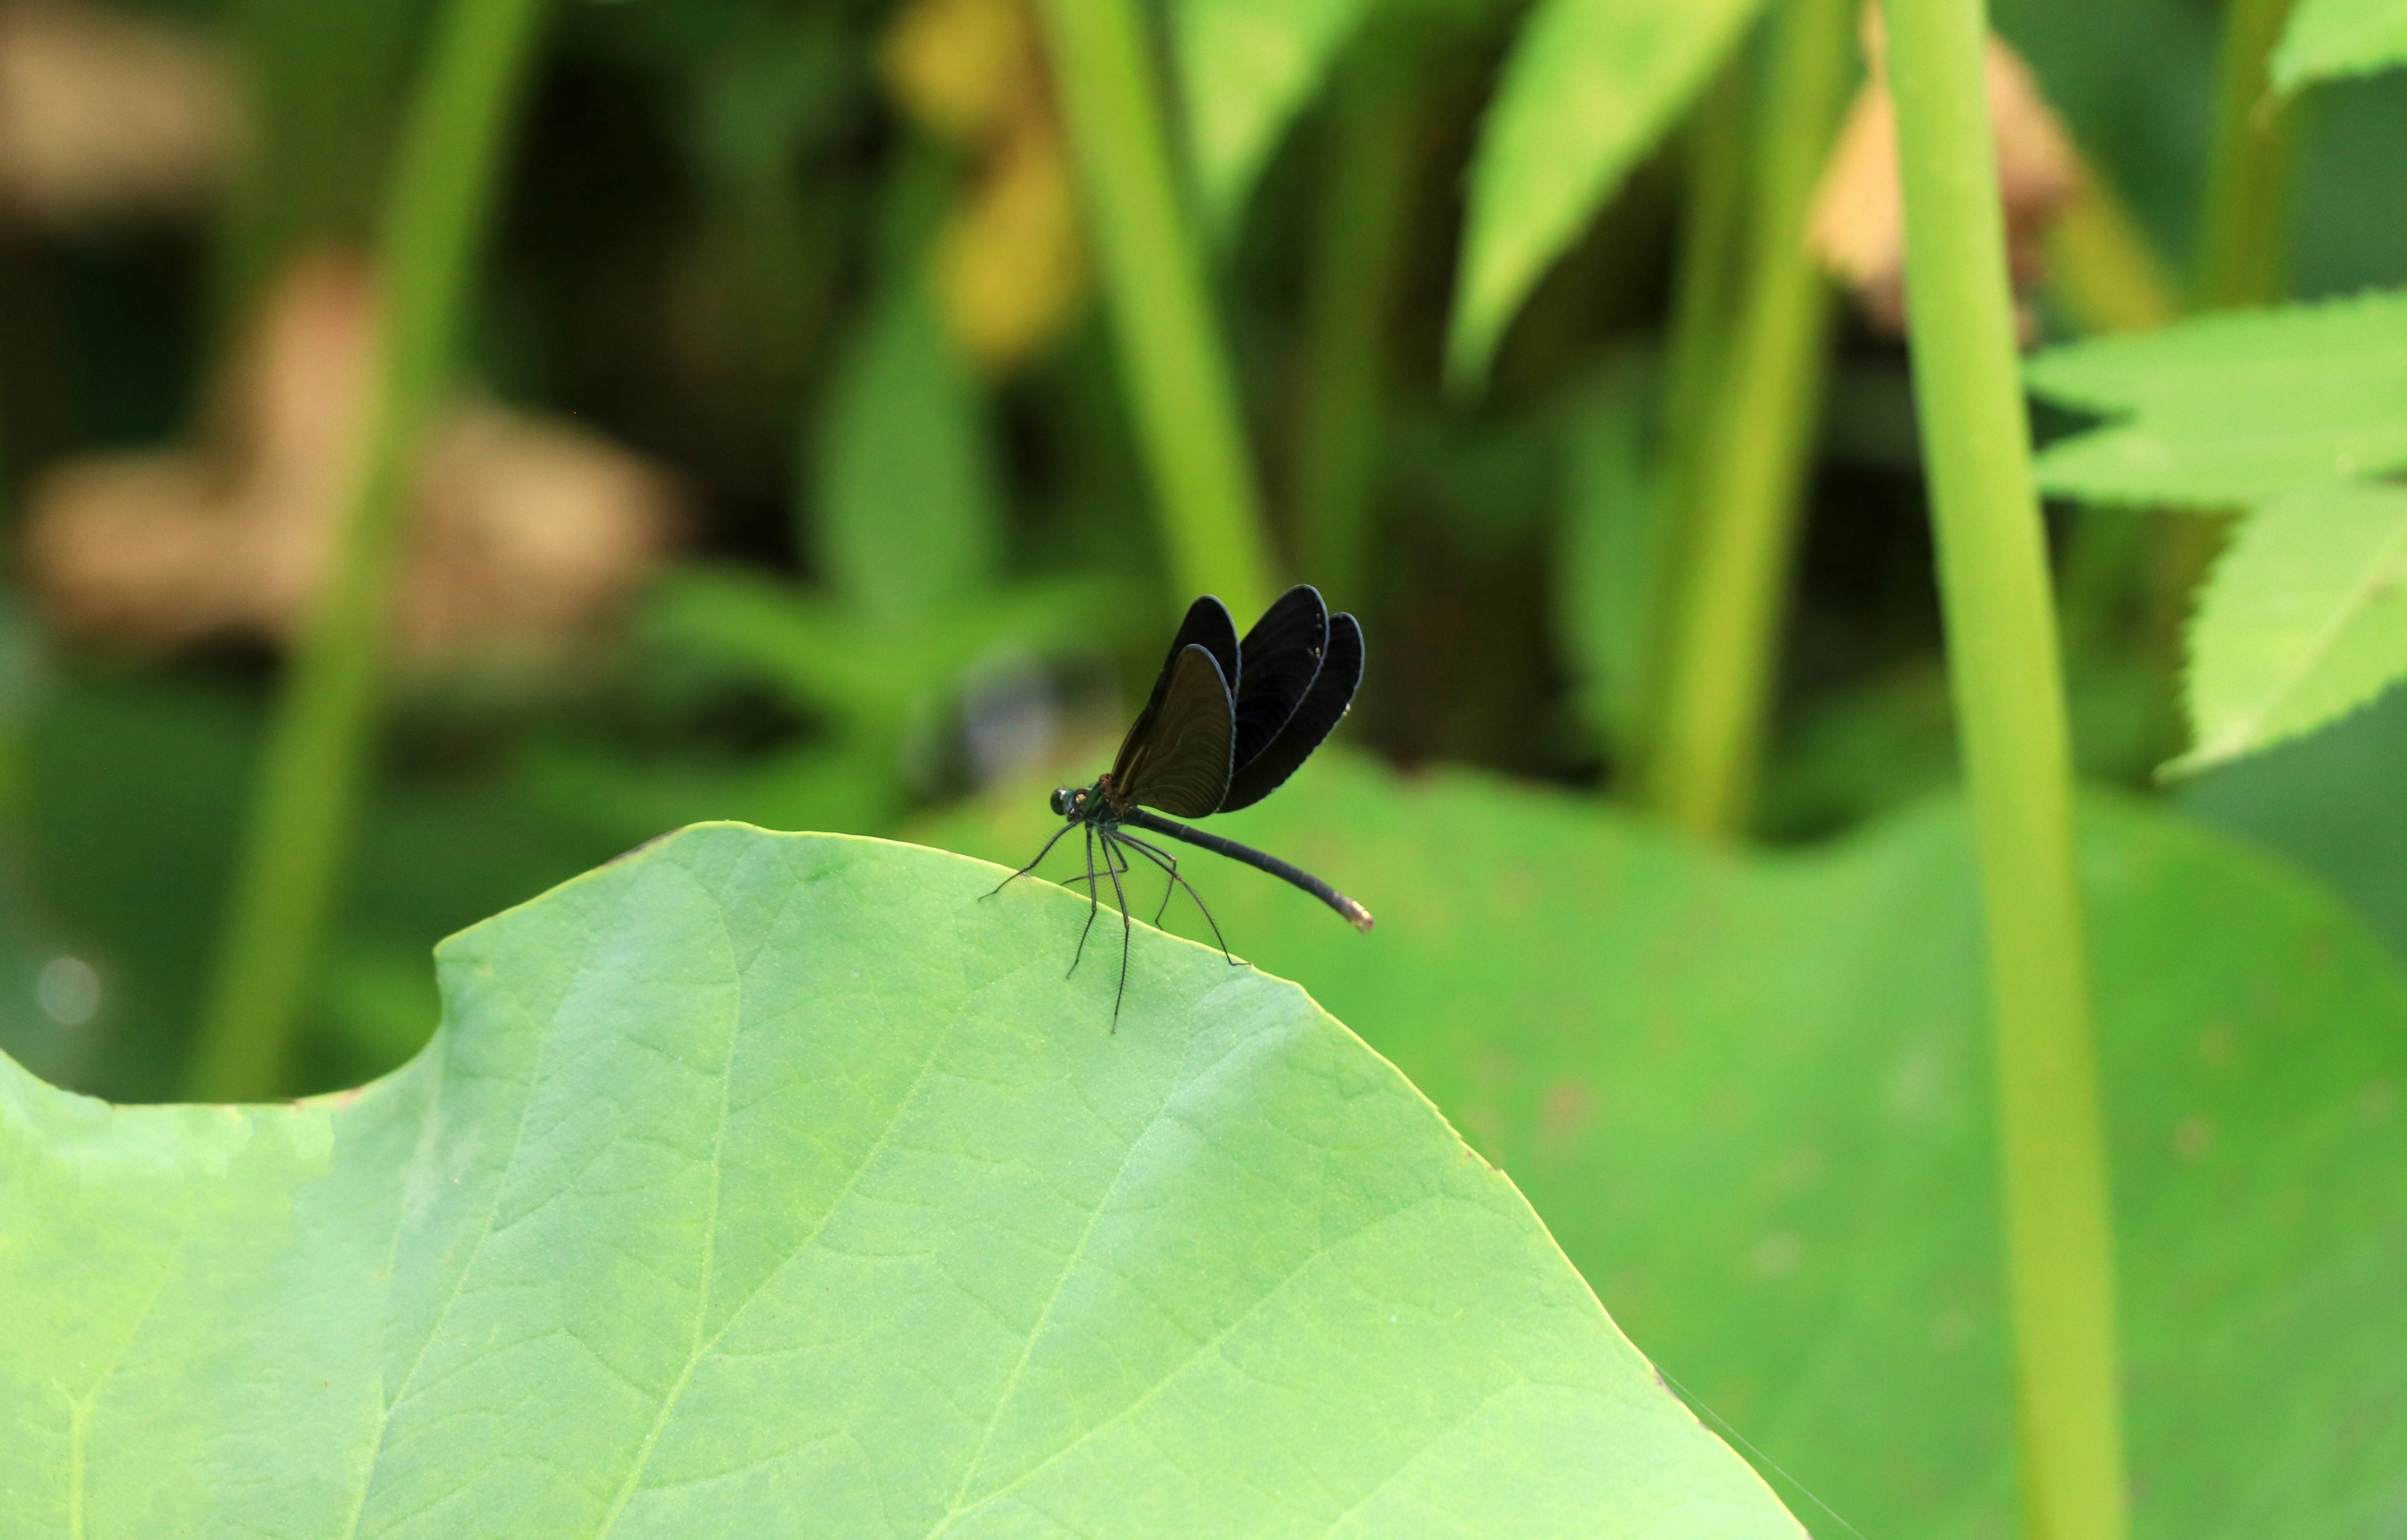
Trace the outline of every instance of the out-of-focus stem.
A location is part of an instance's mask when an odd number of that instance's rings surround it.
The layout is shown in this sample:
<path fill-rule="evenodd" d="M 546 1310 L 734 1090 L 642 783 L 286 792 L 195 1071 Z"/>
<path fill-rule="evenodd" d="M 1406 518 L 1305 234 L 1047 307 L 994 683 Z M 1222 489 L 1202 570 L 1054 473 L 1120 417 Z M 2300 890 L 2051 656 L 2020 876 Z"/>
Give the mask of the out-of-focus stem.
<path fill-rule="evenodd" d="M 546 9 L 545 0 L 449 0 L 402 143 L 386 218 L 380 269 L 389 298 L 380 333 L 381 364 L 360 465 L 333 566 L 296 647 L 271 726 L 188 1084 L 192 1100 L 258 1100 L 281 1091 L 292 1037 L 360 807 L 381 691 L 382 661 L 406 533 L 404 511 L 414 452 L 450 378 L 469 288 L 505 148 Z"/>
<path fill-rule="evenodd" d="M 1249 453 L 1189 212 L 1182 204 L 1168 144 L 1161 95 L 1138 0 L 1044 0 L 1045 31 L 1078 167 L 1088 220 L 1101 260 L 1132 416 L 1148 462 L 1180 606 L 1195 592 L 1217 592 L 1240 618 L 1257 614 L 1274 593 L 1274 577 Z"/>
<path fill-rule="evenodd" d="M 1820 398 L 1830 302 L 1829 286 L 1807 254 L 1804 238 L 1811 196 L 1837 123 L 1851 73 L 1855 10 L 1849 0 L 1786 0 L 1776 16 L 1769 91 L 1758 130 L 1739 313 L 1710 381 L 1711 410 L 1678 543 L 1680 557 L 1665 645 L 1660 709 L 1645 782 L 1648 803 L 1675 823 L 1706 837 L 1735 837 L 1748 820 L 1791 568 L 1797 518 Z"/>
<path fill-rule="evenodd" d="M 1730 61 L 1704 95 L 1687 130 L 1684 158 L 1686 176 L 1664 367 L 1657 517 L 1663 521 L 1656 605 L 1646 634 L 1631 736 L 1618 748 L 1627 758 L 1624 774 L 1602 783 L 1615 795 L 1643 795 L 1671 686 L 1665 677 L 1680 594 L 1670 576 L 1685 570 L 1686 543 L 1696 521 L 1696 488 L 1713 421 L 1713 395 L 1736 296 L 1747 157 L 1747 71 L 1742 56 Z"/>
<path fill-rule="evenodd" d="M 1949 665 L 1979 855 L 2000 1101 L 2008 1271 L 2026 1533 L 2054 1540 L 2120 1540 L 2126 1532 L 2109 1192 L 2091 1020 L 2082 901 L 2077 882 L 2071 763 L 2045 541 L 2032 475 L 1983 61 L 1987 31 L 1982 0 L 1885 0 L 1907 229 L 1910 345 L 1938 556 Z"/>
<path fill-rule="evenodd" d="M 2200 237 L 2197 296 L 2199 307 L 2210 309 L 2272 303 L 2284 293 L 2298 161 L 2298 109 L 2272 92 L 2268 61 L 2288 15 L 2291 0 L 2230 0 L 2222 37 L 2215 124 Z"/>
<path fill-rule="evenodd" d="M 1384 410 L 1387 363 L 1383 346 L 1412 204 L 1414 92 L 1408 44 L 1384 33 L 1374 33 L 1341 67 L 1332 94 L 1303 322 L 1302 386 L 1296 471 L 1298 564 L 1304 578 L 1320 586 L 1334 603 L 1362 614 L 1371 603 L 1369 558 Z"/>
<path fill-rule="evenodd" d="M 1688 127 L 1685 157 L 1687 175 L 1664 378 L 1665 506 L 1676 524 L 1690 517 L 1695 475 L 1702 454 L 1716 374 L 1737 295 L 1734 291 L 1746 171 L 1746 72 L 1744 59 L 1733 59 L 1710 87 Z"/>

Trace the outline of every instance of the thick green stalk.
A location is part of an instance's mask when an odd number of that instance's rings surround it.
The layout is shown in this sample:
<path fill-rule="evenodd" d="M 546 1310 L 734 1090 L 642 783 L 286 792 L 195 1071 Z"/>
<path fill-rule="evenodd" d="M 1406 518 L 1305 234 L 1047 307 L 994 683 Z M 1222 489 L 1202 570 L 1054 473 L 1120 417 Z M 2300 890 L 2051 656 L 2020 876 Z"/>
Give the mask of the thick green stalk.
<path fill-rule="evenodd" d="M 1344 64 L 1334 87 L 1305 305 L 1303 384 L 1297 447 L 1297 553 L 1302 573 L 1338 604 L 1362 612 L 1369 602 L 1369 557 L 1385 394 L 1384 335 L 1401 267 L 1413 190 L 1412 82 L 1405 43 L 1374 35 Z"/>
<path fill-rule="evenodd" d="M 1155 485 L 1166 548 L 1180 597 L 1215 592 L 1242 618 L 1257 614 L 1273 594 L 1275 581 L 1249 453 L 1191 220 L 1175 178 L 1156 71 L 1139 0 L 1046 0 L 1043 10 L 1048 47 L 1081 179 L 1089 226 L 1098 249 L 1135 424 Z"/>
<path fill-rule="evenodd" d="M 404 513 L 415 449 L 449 381 L 470 284 L 504 151 L 545 10 L 544 0 L 450 0 L 440 22 L 395 165 L 380 266 L 387 292 L 377 386 L 335 563 L 297 645 L 270 729 L 189 1083 L 194 1100 L 258 1099 L 280 1091 L 296 1023 L 356 820 L 372 746 L 386 639 L 406 534 Z"/>
<path fill-rule="evenodd" d="M 1680 563 L 1664 650 L 1659 704 L 1645 784 L 1649 804 L 1676 823 L 1708 838 L 1737 836 L 1748 821 L 1823 376 L 1830 304 L 1829 288 L 1803 244 L 1811 197 L 1845 99 L 1852 65 L 1855 8 L 1849 0 L 1787 0 L 1775 21 L 1771 78 L 1758 132 L 1739 312 L 1712 380 L 1713 411 L 1681 509 L 1688 522 L 1676 535 Z"/>
<path fill-rule="evenodd" d="M 2215 124 L 2200 237 L 2197 297 L 2200 309 L 2271 304 L 2283 296 L 2298 164 L 2298 111 L 2272 91 L 2268 62 L 2287 18 L 2292 0 L 2229 0 L 2221 45 Z"/>
<path fill-rule="evenodd" d="M 2032 478 L 1982 56 L 1988 32 L 1982 0 L 1885 0 L 1907 226 L 1910 344 L 1938 555 L 1951 677 L 1976 828 L 2000 1090 L 2008 1269 L 2026 1532 L 2039 1540 L 2119 1540 L 2125 1531 L 2109 1195 L 2092 1035 L 2082 903 L 2076 878 L 2072 775 L 2044 534 Z"/>
<path fill-rule="evenodd" d="M 1687 546 L 1697 522 L 1697 485 L 1715 420 L 1715 394 L 1734 308 L 1745 192 L 1749 75 L 1743 45 L 1708 89 L 1687 128 L 1684 154 L 1685 183 L 1664 361 L 1656 515 L 1662 524 L 1657 578 L 1659 593 L 1646 629 L 1631 735 L 1617 748 L 1627 763 L 1603 784 L 1612 795 L 1644 794 L 1671 687 L 1665 677 L 1681 594 L 1670 576 L 1687 570 Z"/>
<path fill-rule="evenodd" d="M 1745 187 L 1748 73 L 1744 56 L 1728 63 L 1700 104 L 1688 130 L 1684 160 L 1687 173 L 1665 364 L 1663 426 L 1667 484 L 1666 504 L 1676 522 L 1692 518 L 1694 478 L 1703 461 L 1716 379 L 1733 308 Z"/>

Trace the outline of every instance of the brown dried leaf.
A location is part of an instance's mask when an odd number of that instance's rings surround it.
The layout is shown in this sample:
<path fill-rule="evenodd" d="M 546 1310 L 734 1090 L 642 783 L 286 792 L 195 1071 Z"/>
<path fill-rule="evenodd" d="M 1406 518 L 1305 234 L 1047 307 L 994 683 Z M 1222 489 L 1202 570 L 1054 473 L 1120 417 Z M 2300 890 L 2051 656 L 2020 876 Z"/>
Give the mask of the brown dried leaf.
<path fill-rule="evenodd" d="M 320 252 L 294 264 L 263 306 L 253 341 L 222 381 L 214 444 L 188 450 L 87 457 L 54 470 L 35 488 L 25 540 L 31 577 L 51 620 L 64 631 L 153 654 L 228 635 L 278 643 L 291 639 L 333 556 L 335 523 L 350 494 L 362 410 L 375 364 L 376 292 L 363 261 Z M 676 521 L 676 493 L 663 471 L 586 431 L 483 402 L 450 406 L 430 435 L 414 494 L 409 564 L 395 619 L 398 649 L 410 666 L 537 666 L 559 660 L 616 613 L 666 551 Z"/>
<path fill-rule="evenodd" d="M 216 191 L 227 169 L 236 120 L 228 65 L 215 47 L 164 23 L 64 0 L 21 0 L 0 7 L 0 201 L 32 222 L 66 228 L 119 219 L 193 212 Z"/>
<path fill-rule="evenodd" d="M 1869 75 L 1834 143 L 1814 202 L 1807 244 L 1825 266 L 1850 286 L 1873 322 L 1895 335 L 1904 332 L 1904 224 L 1892 101 L 1887 89 L 1885 36 L 1875 8 L 1867 7 L 1864 30 Z M 2006 223 L 2009 266 L 2018 295 L 2028 294 L 2044 277 L 2046 231 L 2081 185 L 2078 155 L 2027 66 L 2005 41 L 1991 35 L 1986 60 L 1987 87 Z"/>

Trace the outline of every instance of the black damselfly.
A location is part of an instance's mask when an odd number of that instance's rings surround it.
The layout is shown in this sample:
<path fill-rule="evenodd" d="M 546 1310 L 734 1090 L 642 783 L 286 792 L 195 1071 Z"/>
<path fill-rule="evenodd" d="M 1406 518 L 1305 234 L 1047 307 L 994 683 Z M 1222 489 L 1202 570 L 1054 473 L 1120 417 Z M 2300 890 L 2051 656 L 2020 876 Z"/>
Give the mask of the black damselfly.
<path fill-rule="evenodd" d="M 1364 655 L 1360 628 L 1350 614 L 1330 615 L 1316 589 L 1299 585 L 1276 599 L 1240 643 L 1226 606 L 1208 594 L 1190 605 L 1147 701 L 1119 748 L 1111 770 L 1087 788 L 1062 788 L 1052 792 L 1051 809 L 1066 820 L 1030 863 L 1006 877 L 994 891 L 1033 869 L 1072 830 L 1084 831 L 1090 906 L 1070 969 L 1075 974 L 1100 907 L 1100 883 L 1111 882 L 1123 918 L 1123 955 L 1114 1009 L 1114 1029 L 1125 991 L 1131 926 L 1122 878 L 1140 856 L 1164 871 L 1167 880 L 1157 924 L 1177 889 L 1189 892 L 1228 956 L 1217 921 L 1169 852 L 1128 831 L 1140 830 L 1239 860 L 1310 892 L 1364 933 L 1374 923 L 1369 911 L 1311 874 L 1277 858 L 1160 815 L 1197 818 L 1248 806 L 1278 788 L 1309 757 L 1346 713 L 1360 680 Z"/>

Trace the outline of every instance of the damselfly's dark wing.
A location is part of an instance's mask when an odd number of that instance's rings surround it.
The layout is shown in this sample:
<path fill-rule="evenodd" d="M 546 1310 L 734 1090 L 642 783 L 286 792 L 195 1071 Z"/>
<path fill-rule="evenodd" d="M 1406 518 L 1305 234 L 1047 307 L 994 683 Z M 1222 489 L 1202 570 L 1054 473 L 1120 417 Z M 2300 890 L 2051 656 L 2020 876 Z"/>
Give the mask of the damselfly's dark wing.
<path fill-rule="evenodd" d="M 1179 817 L 1203 817 L 1219 808 L 1231 783 L 1234 730 L 1233 698 L 1218 662 L 1204 646 L 1191 643 L 1173 659 L 1159 696 L 1124 742 L 1113 768 L 1108 795 L 1117 806 L 1140 805 Z"/>
<path fill-rule="evenodd" d="M 1315 750 L 1346 712 L 1360 683 L 1364 661 L 1363 642 L 1359 624 L 1351 615 L 1342 613 L 1329 618 L 1329 646 L 1310 691 L 1270 744 L 1235 772 L 1218 810 L 1232 811 L 1252 805 L 1278 788 Z"/>
<path fill-rule="evenodd" d="M 1174 639 L 1144 708 L 1133 721 L 1120 750 L 1124 758 L 1130 747 L 1148 731 L 1149 721 L 1160 710 L 1184 650 L 1190 646 L 1202 646 L 1212 655 L 1232 692 L 1240 680 L 1241 654 L 1233 622 L 1224 606 L 1214 596 L 1204 595 L 1192 602 Z"/>
<path fill-rule="evenodd" d="M 1298 585 L 1282 593 L 1246 634 L 1239 647 L 1240 671 L 1236 680 L 1234 762 L 1238 775 L 1274 741 L 1304 699 L 1321 667 L 1328 643 L 1329 622 L 1322 597 L 1309 585 Z"/>

